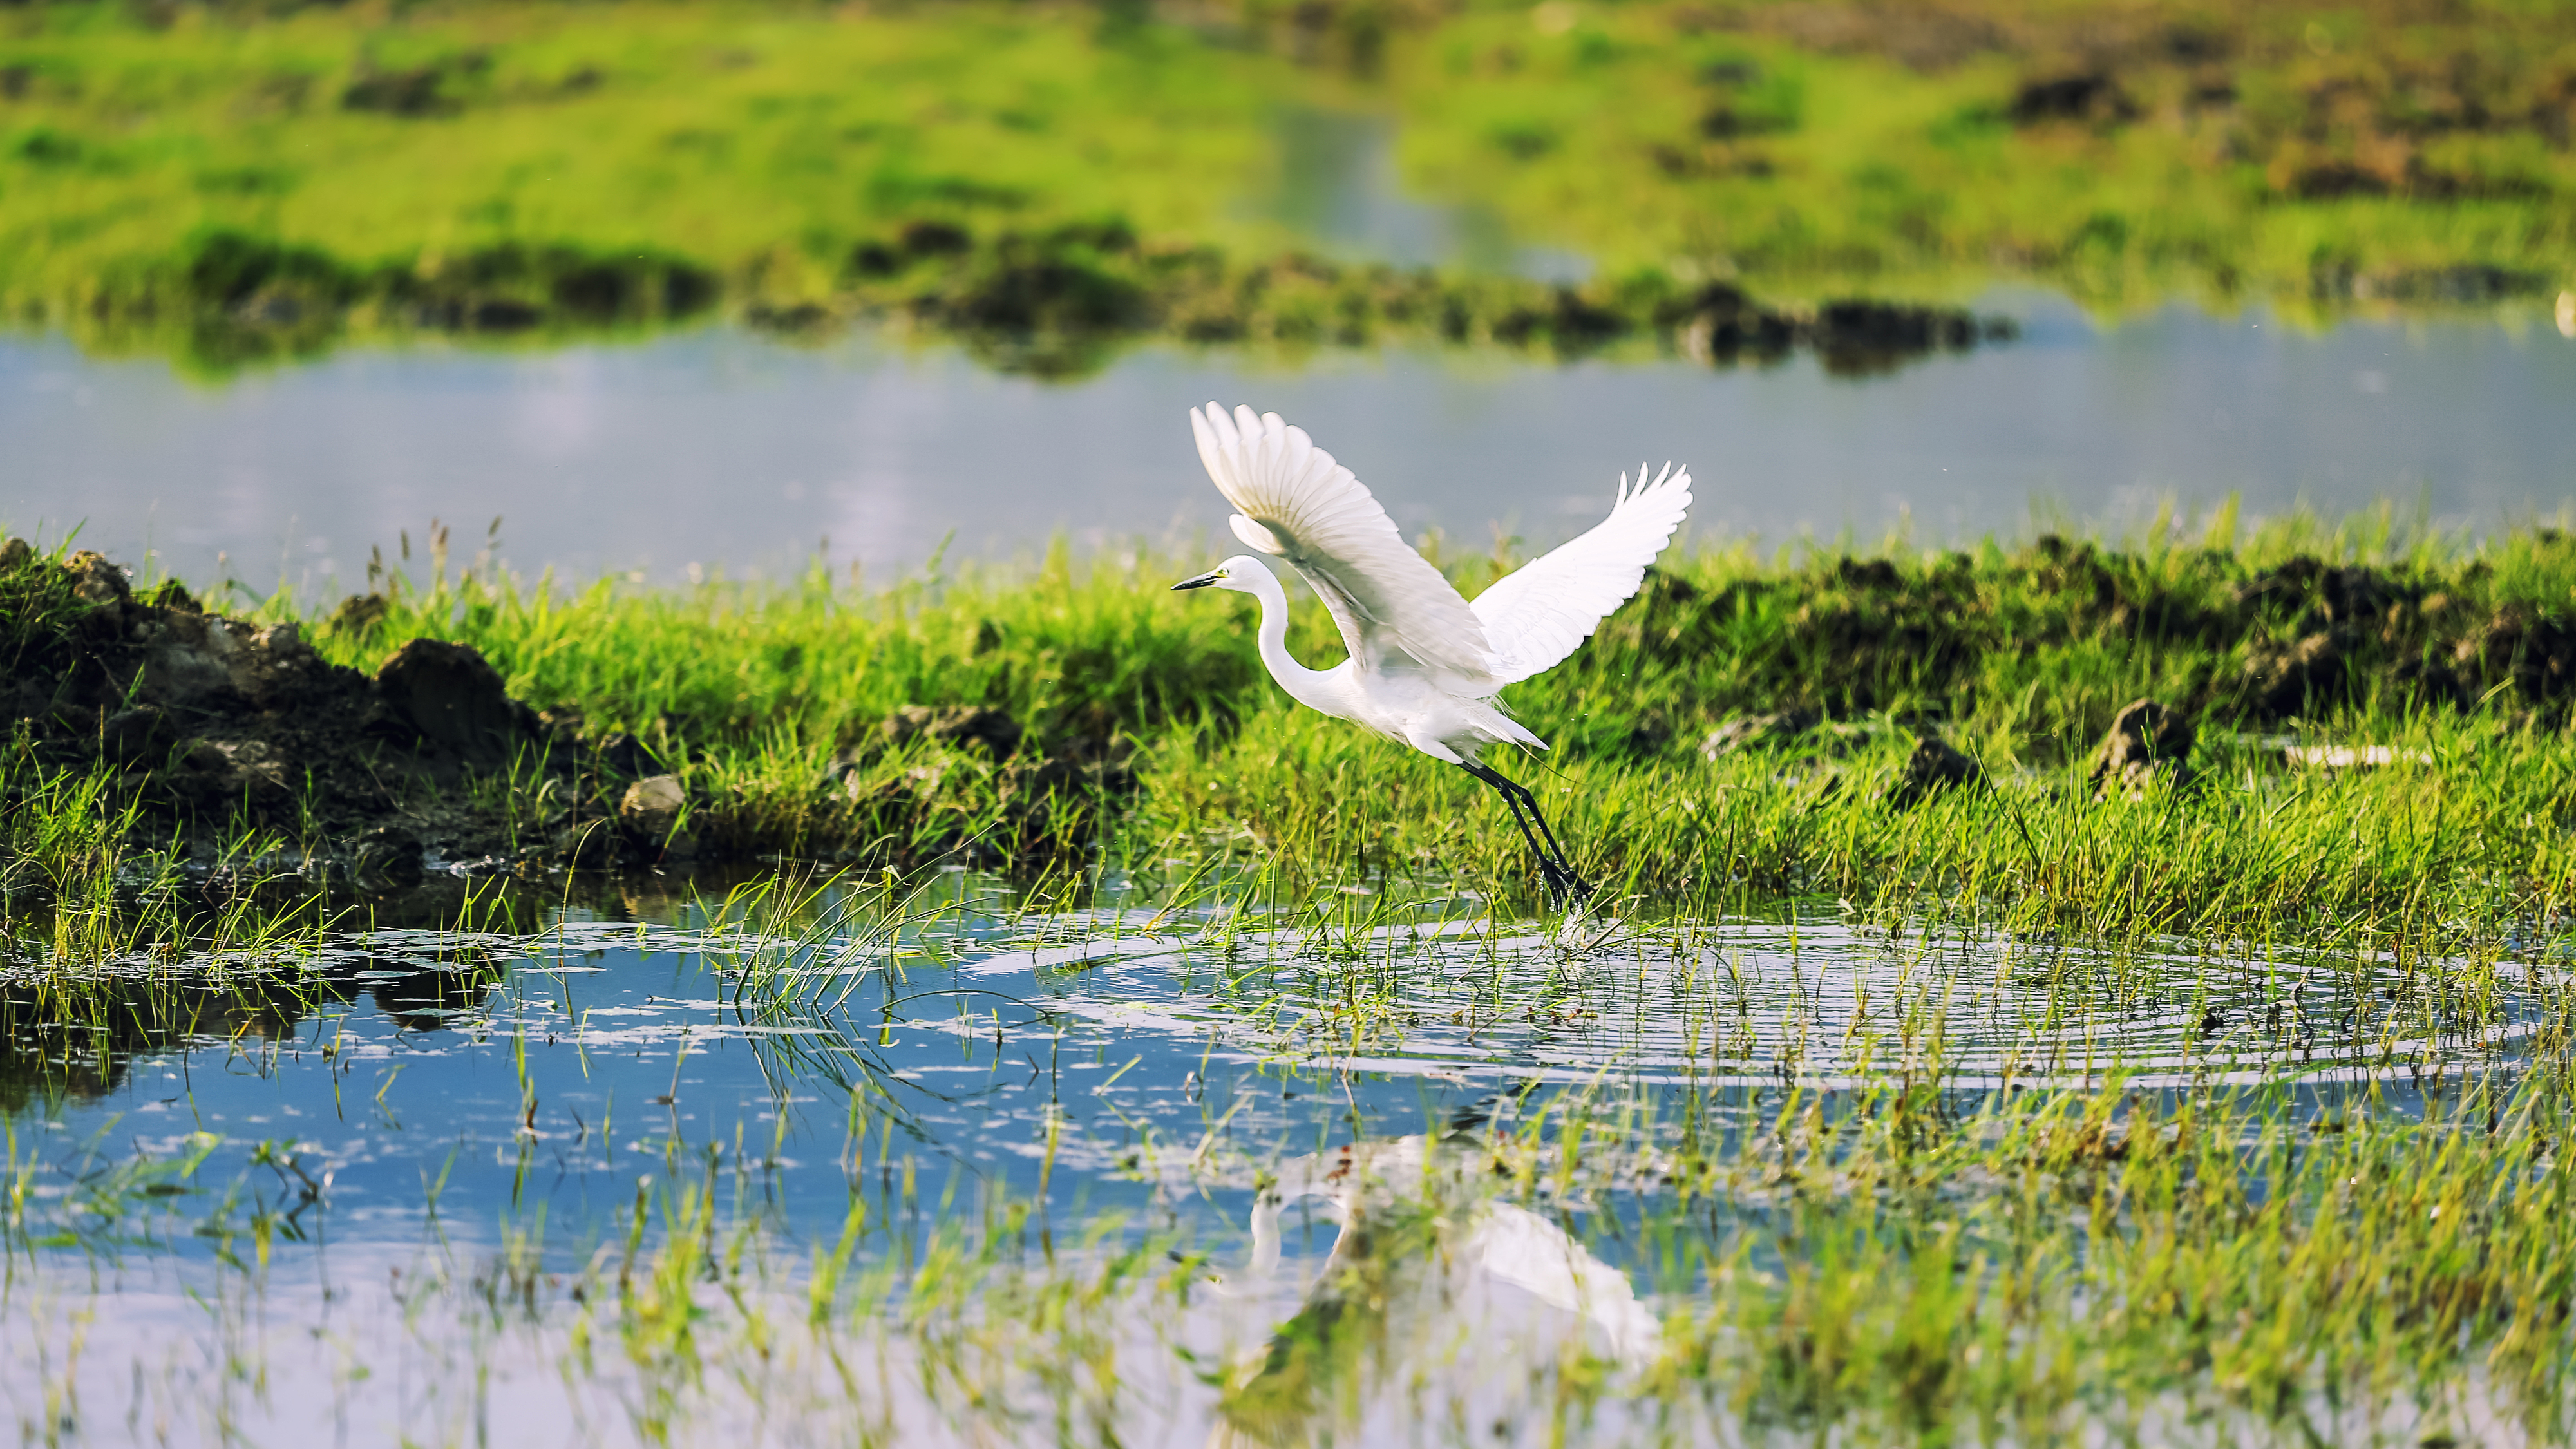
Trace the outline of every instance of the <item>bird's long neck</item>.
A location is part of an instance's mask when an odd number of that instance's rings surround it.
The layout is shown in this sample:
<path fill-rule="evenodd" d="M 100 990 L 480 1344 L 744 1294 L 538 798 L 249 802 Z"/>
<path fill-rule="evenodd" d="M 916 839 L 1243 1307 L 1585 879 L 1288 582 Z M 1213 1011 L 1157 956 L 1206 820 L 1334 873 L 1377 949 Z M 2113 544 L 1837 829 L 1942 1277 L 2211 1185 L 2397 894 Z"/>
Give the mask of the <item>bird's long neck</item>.
<path fill-rule="evenodd" d="M 1293 697 L 1312 708 L 1337 715 L 1341 713 L 1329 672 L 1307 669 L 1289 654 L 1284 644 L 1288 621 L 1288 601 L 1280 582 L 1265 568 L 1256 575 L 1253 590 L 1261 608 L 1258 644 L 1260 655 L 1271 676 Z"/>

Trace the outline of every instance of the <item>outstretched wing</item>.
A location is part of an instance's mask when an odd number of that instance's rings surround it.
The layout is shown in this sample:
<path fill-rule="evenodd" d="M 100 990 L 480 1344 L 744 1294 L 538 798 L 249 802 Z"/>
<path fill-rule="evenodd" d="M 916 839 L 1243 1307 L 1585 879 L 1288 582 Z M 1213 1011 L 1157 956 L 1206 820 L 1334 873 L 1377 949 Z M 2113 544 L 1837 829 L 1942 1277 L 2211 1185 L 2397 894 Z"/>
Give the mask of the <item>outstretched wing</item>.
<path fill-rule="evenodd" d="M 1494 583 L 1472 602 L 1472 611 L 1482 620 L 1492 652 L 1492 674 L 1497 684 L 1508 684 L 1546 670 L 1570 655 L 1597 627 L 1601 620 L 1639 589 L 1645 568 L 1665 547 L 1691 501 L 1689 473 L 1669 465 L 1649 483 L 1642 464 L 1633 490 L 1623 473 L 1618 497 L 1610 516 L 1599 525 Z"/>
<path fill-rule="evenodd" d="M 1499 684 L 1491 675 L 1486 627 L 1440 572 L 1406 543 L 1374 495 L 1303 432 L 1277 416 L 1239 407 L 1231 418 L 1214 402 L 1190 415 L 1201 458 L 1218 489 L 1240 511 L 1229 523 L 1246 545 L 1290 562 L 1323 598 L 1360 669 L 1377 672 L 1430 671 L 1451 677 L 1452 686 L 1488 691 Z"/>

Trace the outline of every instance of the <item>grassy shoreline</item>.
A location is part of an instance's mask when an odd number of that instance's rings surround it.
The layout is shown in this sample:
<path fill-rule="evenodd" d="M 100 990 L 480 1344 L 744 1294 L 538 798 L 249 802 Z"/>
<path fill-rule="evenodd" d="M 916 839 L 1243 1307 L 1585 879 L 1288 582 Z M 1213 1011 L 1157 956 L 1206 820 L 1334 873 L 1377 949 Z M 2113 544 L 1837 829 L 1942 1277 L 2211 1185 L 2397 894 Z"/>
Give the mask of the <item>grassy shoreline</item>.
<path fill-rule="evenodd" d="M 2310 521 L 2118 548 L 2063 540 L 1867 557 L 1704 551 L 1675 558 L 1566 665 L 1508 697 L 1555 751 L 1505 766 L 1543 791 L 1580 859 L 1617 897 L 1713 910 L 1822 894 L 1883 916 L 1942 899 L 2014 927 L 2229 936 L 2362 930 L 2484 938 L 2561 919 L 2575 885 L 2576 544 L 2554 529 L 2518 529 L 2474 545 L 2400 536 L 2383 517 L 2329 529 Z M 55 629 L 54 664 L 26 674 L 6 765 L 12 897 L 86 900 L 120 871 L 220 873 L 317 854 L 362 877 L 366 851 L 423 850 L 487 870 L 783 858 L 907 868 L 946 858 L 1030 874 L 1162 856 L 1255 863 L 1311 886 L 1382 877 L 1455 881 L 1527 905 L 1528 863 L 1470 780 L 1287 704 L 1257 667 L 1242 606 L 1167 593 L 1189 560 L 1075 563 L 1061 548 L 1026 578 L 957 573 L 859 597 L 825 576 L 664 592 L 516 579 L 490 557 L 450 572 L 443 544 L 425 579 L 379 571 L 376 592 L 325 612 L 282 594 L 240 608 L 299 678 L 346 680 L 343 735 L 277 734 L 285 706 L 232 702 L 234 724 L 187 724 L 188 705 L 152 705 L 146 656 L 80 654 L 80 570 L 33 553 L 17 565 L 17 645 Z M 415 637 L 453 641 L 489 660 L 497 735 L 450 758 L 383 722 L 373 672 Z M 2137 699 L 2159 701 L 2182 729 L 2125 772 L 2099 746 Z M 116 606 L 137 630 L 207 628 L 146 591 Z M 1298 605 L 1291 649 L 1320 664 L 1335 653 L 1321 609 Z M 1445 559 L 1469 594 L 1510 559 Z M 633 782 L 668 775 L 667 796 L 639 811 Z M 385 783 L 367 805 L 332 795 L 365 776 Z"/>

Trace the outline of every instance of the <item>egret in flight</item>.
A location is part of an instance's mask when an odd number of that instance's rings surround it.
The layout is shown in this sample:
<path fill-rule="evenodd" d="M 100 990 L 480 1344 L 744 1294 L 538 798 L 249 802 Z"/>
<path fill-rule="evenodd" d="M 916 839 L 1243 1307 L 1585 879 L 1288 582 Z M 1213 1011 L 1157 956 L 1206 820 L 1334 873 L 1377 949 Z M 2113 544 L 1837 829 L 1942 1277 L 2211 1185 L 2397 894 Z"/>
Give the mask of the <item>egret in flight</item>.
<path fill-rule="evenodd" d="M 1220 492 L 1237 511 L 1229 520 L 1234 535 L 1258 552 L 1288 561 L 1321 598 L 1343 636 L 1349 657 L 1327 671 L 1307 669 L 1286 652 L 1287 600 L 1278 578 L 1254 556 L 1237 555 L 1174 589 L 1213 587 L 1251 594 L 1261 603 L 1258 648 L 1271 675 L 1293 699 L 1462 769 L 1502 795 L 1554 895 L 1570 907 L 1590 896 L 1527 789 L 1481 761 L 1486 746 L 1506 743 L 1544 751 L 1546 743 L 1499 707 L 1498 691 L 1562 662 L 1642 583 L 1644 570 L 1665 547 L 1691 501 L 1689 473 L 1667 466 L 1649 482 L 1642 465 L 1633 489 L 1623 473 L 1611 515 L 1598 526 L 1492 584 L 1471 603 L 1403 539 L 1384 509 L 1350 471 L 1279 416 L 1238 407 L 1231 417 L 1212 403 L 1190 414 L 1200 456 Z"/>

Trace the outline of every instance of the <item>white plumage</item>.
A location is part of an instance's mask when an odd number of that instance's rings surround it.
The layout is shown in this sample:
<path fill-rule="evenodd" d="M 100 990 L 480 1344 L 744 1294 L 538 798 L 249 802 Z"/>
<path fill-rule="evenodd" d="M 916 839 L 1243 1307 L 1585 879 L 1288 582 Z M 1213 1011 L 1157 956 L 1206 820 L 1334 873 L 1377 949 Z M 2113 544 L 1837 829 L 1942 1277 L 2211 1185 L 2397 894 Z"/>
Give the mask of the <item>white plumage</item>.
<path fill-rule="evenodd" d="M 1625 1274 L 1547 1217 L 1488 1196 L 1492 1158 L 1475 1141 L 1415 1137 L 1357 1142 L 1278 1163 L 1252 1197 L 1250 1259 L 1241 1272 L 1212 1274 L 1212 1286 L 1222 1297 L 1266 1301 L 1281 1276 L 1284 1209 L 1301 1199 L 1320 1199 L 1320 1215 L 1339 1224 L 1328 1257 L 1307 1279 L 1297 1315 L 1237 1361 L 1219 1402 L 1220 1426 L 1210 1445 L 1328 1442 L 1337 1410 L 1347 1423 L 1374 1422 L 1371 1410 L 1391 1396 L 1418 1393 L 1424 1377 L 1462 1369 L 1479 1385 L 1500 1386 L 1519 1372 L 1541 1372 L 1578 1344 L 1633 1371 L 1651 1365 L 1663 1347 L 1663 1326 Z M 1315 1393 L 1311 1364 L 1339 1359 L 1337 1350 L 1366 1351 L 1363 1373 Z"/>
<path fill-rule="evenodd" d="M 1650 483 L 1642 462 L 1633 489 L 1623 473 L 1611 515 L 1592 529 L 1489 586 L 1470 606 L 1484 626 L 1493 656 L 1489 670 L 1500 684 L 1510 684 L 1540 673 L 1567 658 L 1612 611 L 1638 591 L 1646 569 L 1675 533 L 1691 500 L 1689 474 L 1667 465 Z"/>
<path fill-rule="evenodd" d="M 1553 890 L 1572 898 L 1584 893 L 1528 792 L 1480 763 L 1481 750 L 1497 742 L 1546 749 L 1544 742 L 1494 704 L 1499 689 L 1561 663 L 1642 581 L 1644 570 L 1668 543 L 1691 501 L 1689 473 L 1669 465 L 1649 482 L 1642 465 L 1633 488 L 1623 473 L 1611 513 L 1602 524 L 1493 584 L 1471 605 L 1403 537 L 1369 490 L 1298 427 L 1240 406 L 1230 415 L 1212 402 L 1190 416 L 1201 459 L 1219 490 L 1236 509 L 1229 526 L 1246 545 L 1291 564 L 1322 599 L 1344 638 L 1350 657 L 1330 671 L 1308 670 L 1285 652 L 1286 598 L 1274 575 L 1255 559 L 1241 555 L 1175 588 L 1218 587 L 1254 594 L 1262 603 L 1259 649 L 1274 678 L 1297 700 L 1466 769 L 1504 793 Z"/>
<path fill-rule="evenodd" d="M 1201 458 L 1218 490 L 1240 511 L 1229 520 L 1236 537 L 1259 551 L 1288 561 L 1315 589 L 1338 624 L 1351 658 L 1364 672 L 1404 672 L 1408 662 L 1464 689 L 1493 688 L 1484 624 L 1439 571 L 1406 543 L 1381 505 L 1349 470 L 1275 413 L 1257 417 L 1245 406 L 1231 420 L 1213 403 L 1190 415 Z"/>

